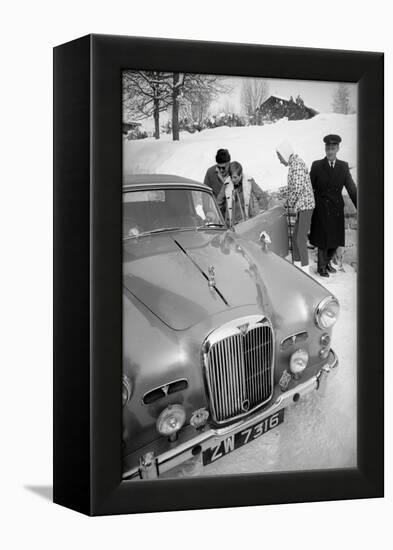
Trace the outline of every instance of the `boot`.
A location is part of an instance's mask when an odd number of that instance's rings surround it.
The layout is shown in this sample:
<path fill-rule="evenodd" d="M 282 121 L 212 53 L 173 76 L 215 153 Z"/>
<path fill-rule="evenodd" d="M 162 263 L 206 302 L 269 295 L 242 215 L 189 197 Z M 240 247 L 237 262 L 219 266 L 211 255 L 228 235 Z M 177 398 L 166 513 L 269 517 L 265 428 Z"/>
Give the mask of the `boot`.
<path fill-rule="evenodd" d="M 329 277 L 329 274 L 326 268 L 324 267 L 322 268 L 318 268 L 317 273 L 318 271 L 318 274 L 322 277 Z"/>
<path fill-rule="evenodd" d="M 336 273 L 337 271 L 331 264 L 331 262 L 329 261 L 326 266 L 326 270 L 330 273 Z"/>

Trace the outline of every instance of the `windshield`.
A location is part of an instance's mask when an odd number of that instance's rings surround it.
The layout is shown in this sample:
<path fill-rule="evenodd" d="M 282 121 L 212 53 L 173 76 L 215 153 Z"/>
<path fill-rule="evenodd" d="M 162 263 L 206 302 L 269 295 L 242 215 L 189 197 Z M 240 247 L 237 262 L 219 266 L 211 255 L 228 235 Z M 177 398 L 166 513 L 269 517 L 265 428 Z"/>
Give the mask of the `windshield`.
<path fill-rule="evenodd" d="M 224 227 L 223 221 L 216 204 L 211 195 L 207 192 L 189 189 L 155 189 L 153 190 L 142 190 L 130 191 L 123 194 L 123 238 L 129 239 L 147 234 L 175 229 L 198 229 Z"/>

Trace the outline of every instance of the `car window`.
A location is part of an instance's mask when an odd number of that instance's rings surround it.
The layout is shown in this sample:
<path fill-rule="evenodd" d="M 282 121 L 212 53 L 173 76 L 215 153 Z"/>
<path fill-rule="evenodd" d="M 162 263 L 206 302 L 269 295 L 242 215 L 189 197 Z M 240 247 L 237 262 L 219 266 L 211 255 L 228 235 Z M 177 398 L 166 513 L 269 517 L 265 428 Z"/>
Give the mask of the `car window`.
<path fill-rule="evenodd" d="M 123 238 L 131 238 L 154 231 L 164 231 L 173 228 L 188 229 L 210 227 L 221 227 L 223 222 L 216 204 L 209 192 L 189 189 L 154 189 L 152 190 L 142 190 L 130 191 L 123 194 Z"/>

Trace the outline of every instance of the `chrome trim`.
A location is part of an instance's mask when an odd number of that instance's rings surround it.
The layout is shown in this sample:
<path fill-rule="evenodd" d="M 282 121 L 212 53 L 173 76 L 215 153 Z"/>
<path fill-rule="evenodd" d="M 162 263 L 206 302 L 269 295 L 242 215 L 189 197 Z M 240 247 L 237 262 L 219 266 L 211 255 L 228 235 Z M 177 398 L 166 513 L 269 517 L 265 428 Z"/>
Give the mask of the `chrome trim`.
<path fill-rule="evenodd" d="M 130 379 L 127 375 L 123 374 L 122 379 L 122 384 L 125 388 L 127 392 L 127 401 L 123 404 L 122 405 L 123 408 L 129 403 L 133 392 L 133 385 Z"/>
<path fill-rule="evenodd" d="M 283 345 L 286 341 L 291 339 L 292 340 L 292 344 L 296 344 L 296 340 L 297 336 L 304 334 L 305 336 L 304 342 L 305 341 L 307 341 L 309 336 L 308 332 L 303 330 L 296 333 L 291 334 L 282 339 L 280 343 L 280 349 L 284 348 L 283 347 Z"/>
<path fill-rule="evenodd" d="M 261 244 L 262 248 L 262 250 L 267 251 L 269 246 L 272 242 L 270 236 L 266 231 L 262 231 L 259 236 L 259 240 Z"/>
<path fill-rule="evenodd" d="M 211 332 L 202 344 L 202 360 L 210 405 L 212 419 L 218 424 L 226 424 L 230 421 L 240 419 L 263 406 L 272 398 L 274 387 L 275 337 L 271 322 L 263 315 L 251 315 L 232 320 Z M 245 356 L 243 351 L 242 340 L 248 334 L 253 345 L 252 355 L 247 364 L 252 373 L 253 377 L 260 377 L 263 383 L 260 387 L 248 381 L 248 395 L 243 394 L 246 387 L 246 371 Z M 261 347 L 261 338 L 256 329 L 268 327 L 270 331 L 270 350 Z M 270 380 L 266 369 L 257 369 L 258 349 L 263 355 L 263 363 L 267 365 L 267 353 L 270 353 Z M 209 364 L 210 360 L 217 366 L 216 371 L 213 375 Z M 250 400 L 258 403 L 249 409 Z M 267 396 L 263 395 L 265 388 L 269 392 Z M 226 345 L 218 345 L 227 339 Z M 225 366 L 225 374 L 220 366 Z M 243 410 L 240 414 L 233 411 Z"/>
<path fill-rule="evenodd" d="M 162 389 L 165 393 L 165 397 L 171 394 L 168 394 L 168 390 L 165 391 L 164 388 L 168 388 L 171 384 L 173 384 L 177 382 L 185 381 L 187 383 L 187 387 L 189 386 L 188 379 L 183 377 L 183 378 L 176 379 L 153 388 L 144 393 L 141 401 L 144 406 L 148 406 L 151 404 L 148 404 L 144 403 L 144 400 L 145 396 L 154 391 Z"/>
<path fill-rule="evenodd" d="M 158 464 L 157 460 L 155 457 L 153 452 L 149 452 L 141 457 L 139 461 L 140 466 L 139 469 L 139 474 L 141 479 L 155 479 L 159 477 Z"/>
<path fill-rule="evenodd" d="M 209 288 L 213 288 L 216 286 L 215 273 L 215 268 L 212 264 L 211 266 L 208 266 L 208 284 Z"/>
<path fill-rule="evenodd" d="M 321 310 L 330 302 L 336 302 L 340 311 L 340 305 L 338 300 L 332 295 L 330 295 L 326 297 L 317 305 L 314 315 L 314 321 L 317 327 L 324 331 L 329 330 L 327 329 L 332 327 L 325 328 L 327 327 L 321 327 L 319 323 L 318 317 Z"/>
<path fill-rule="evenodd" d="M 327 333 L 325 333 L 321 335 L 320 340 L 320 344 L 325 347 L 329 347 L 331 342 L 331 338 L 329 334 Z"/>
<path fill-rule="evenodd" d="M 274 402 L 266 409 L 256 414 L 251 414 L 247 420 L 234 423 L 228 426 L 220 428 L 211 428 L 205 431 L 197 432 L 195 437 L 181 443 L 177 446 L 156 456 L 153 455 L 158 475 L 168 471 L 189 459 L 195 458 L 192 451 L 195 447 L 200 446 L 201 448 L 198 456 L 201 457 L 203 451 L 213 445 L 217 445 L 220 441 L 233 433 L 237 433 L 240 429 L 245 430 L 254 425 L 262 421 L 267 417 L 294 403 L 294 396 L 302 397 L 316 390 L 323 396 L 324 389 L 326 386 L 327 376 L 332 377 L 337 371 L 338 363 L 338 359 L 333 350 L 330 350 L 330 361 L 321 367 L 317 374 L 305 382 L 291 389 L 280 394 Z M 123 473 L 123 479 L 130 480 L 143 477 L 140 467 L 136 466 L 131 468 Z M 139 460 L 144 458 L 143 462 L 152 462 L 145 459 L 146 455 L 142 455 Z M 151 476 L 155 473 L 153 469 Z"/>

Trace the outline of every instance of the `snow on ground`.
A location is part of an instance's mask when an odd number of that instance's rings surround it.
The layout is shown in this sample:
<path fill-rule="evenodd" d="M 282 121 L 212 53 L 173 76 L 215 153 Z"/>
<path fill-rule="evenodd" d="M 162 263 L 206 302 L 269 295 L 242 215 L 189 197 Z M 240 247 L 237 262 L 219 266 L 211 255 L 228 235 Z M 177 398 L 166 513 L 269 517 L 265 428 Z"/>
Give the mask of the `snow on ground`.
<path fill-rule="evenodd" d="M 344 265 L 346 272 L 339 272 L 333 275 L 327 280 L 323 279 L 323 284 L 339 299 L 341 308 L 339 319 L 334 329 L 332 345 L 339 358 L 339 366 L 336 375 L 330 380 L 327 388 L 326 397 L 322 397 L 315 391 L 286 409 L 283 424 L 230 454 L 205 467 L 197 461 L 189 461 L 167 473 L 165 477 L 180 477 L 208 475 L 240 474 L 258 472 L 269 472 L 356 467 L 356 325 L 356 274 L 350 266 Z M 320 282 L 321 278 L 314 274 L 314 278 Z"/>
<path fill-rule="evenodd" d="M 258 126 L 207 129 L 195 134 L 181 133 L 180 141 L 173 143 L 171 135 L 163 134 L 160 140 L 149 138 L 142 140 L 123 140 L 123 172 L 128 174 L 147 173 L 161 173 L 177 175 L 203 181 L 207 168 L 214 164 L 216 151 L 220 148 L 226 148 L 230 151 L 232 160 L 237 160 L 243 165 L 244 171 L 255 179 L 263 189 L 275 190 L 286 183 L 287 171 L 278 161 L 274 148 L 283 140 L 288 140 L 310 168 L 312 161 L 324 157 L 323 137 L 329 133 L 336 133 L 343 137 L 339 157 L 347 161 L 353 167 L 352 174 L 356 182 L 356 153 L 357 149 L 356 136 L 356 115 L 319 114 L 310 120 L 292 121 L 282 120 L 275 123 Z"/>

